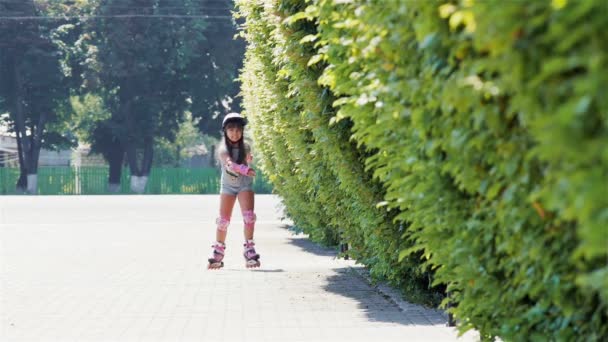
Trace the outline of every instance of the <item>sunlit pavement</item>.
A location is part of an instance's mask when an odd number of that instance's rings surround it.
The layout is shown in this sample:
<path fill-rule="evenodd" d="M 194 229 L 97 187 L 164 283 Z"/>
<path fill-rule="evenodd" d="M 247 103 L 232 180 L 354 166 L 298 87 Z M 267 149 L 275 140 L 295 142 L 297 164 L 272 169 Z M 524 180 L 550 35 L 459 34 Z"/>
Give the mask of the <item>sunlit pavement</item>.
<path fill-rule="evenodd" d="M 455 341 L 477 341 L 473 333 L 458 339 L 455 329 L 446 327 L 444 313 L 418 306 L 398 303 L 371 286 L 353 270 L 358 267 L 353 262 L 335 258 L 335 251 L 313 245 L 302 235 L 294 235 L 281 220 L 279 198 L 269 195 L 256 195 L 256 241 L 262 264 L 261 269 L 247 270 L 242 257 L 242 218 L 237 204 L 229 230 L 225 268 L 208 272 L 206 265 L 215 230 L 214 222 L 218 211 L 218 196 L 134 196 L 0 196 L 0 297 L 1 341 Z"/>

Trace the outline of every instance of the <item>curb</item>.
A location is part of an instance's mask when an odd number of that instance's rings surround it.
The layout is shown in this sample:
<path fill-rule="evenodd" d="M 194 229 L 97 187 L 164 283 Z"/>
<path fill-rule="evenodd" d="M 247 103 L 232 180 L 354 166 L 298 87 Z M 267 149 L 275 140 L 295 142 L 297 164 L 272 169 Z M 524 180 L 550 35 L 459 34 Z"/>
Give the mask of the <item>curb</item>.
<path fill-rule="evenodd" d="M 349 265 L 348 268 L 354 273 L 367 282 L 369 286 L 382 296 L 397 306 L 404 313 L 410 312 L 415 310 L 418 311 L 422 308 L 426 310 L 431 310 L 435 313 L 439 314 L 443 319 L 441 322 L 430 322 L 434 325 L 447 325 L 448 319 L 448 314 L 441 310 L 424 306 L 419 304 L 415 304 L 408 302 L 402 298 L 401 294 L 395 289 L 383 282 L 376 283 L 375 285 L 364 266 L 354 267 Z"/>

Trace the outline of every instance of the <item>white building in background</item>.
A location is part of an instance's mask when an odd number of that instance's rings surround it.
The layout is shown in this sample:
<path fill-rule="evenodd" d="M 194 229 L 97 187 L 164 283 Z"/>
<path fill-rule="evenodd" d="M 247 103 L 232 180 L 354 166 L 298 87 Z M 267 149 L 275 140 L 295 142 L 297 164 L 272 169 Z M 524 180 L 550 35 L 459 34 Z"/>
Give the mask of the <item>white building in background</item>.
<path fill-rule="evenodd" d="M 100 154 L 90 154 L 90 146 L 85 144 L 80 144 L 76 149 L 72 150 L 50 151 L 52 150 L 41 149 L 39 160 L 39 167 L 50 166 L 73 166 L 77 167 L 86 166 L 107 166 L 107 163 Z M 0 167 L 19 167 L 18 153 L 16 137 L 12 134 L 0 131 Z M 199 145 L 185 149 L 188 157 L 181 162 L 181 167 L 189 168 L 212 167 L 214 162 L 213 154 L 208 151 L 205 145 Z"/>
<path fill-rule="evenodd" d="M 19 167 L 17 140 L 15 133 L 9 132 L 8 127 L 0 120 L 0 167 Z M 39 159 L 39 166 L 71 166 L 72 151 L 70 150 L 53 151 L 45 149 L 41 149 Z M 0 117 L 8 115 L 3 113 Z"/>
<path fill-rule="evenodd" d="M 204 144 L 186 148 L 184 151 L 187 158 L 181 161 L 180 165 L 181 167 L 190 168 L 213 167 L 213 162 L 212 155 Z"/>
<path fill-rule="evenodd" d="M 101 155 L 97 154 L 90 154 L 90 145 L 81 143 L 73 150 L 69 149 L 58 151 L 53 151 L 41 148 L 38 167 L 51 166 L 73 166 L 77 167 L 86 166 L 106 166 L 108 165 Z M 0 119 L 0 167 L 19 167 L 17 140 L 15 134 L 9 132 L 7 128 Z M 180 162 L 181 167 L 189 168 L 214 167 L 213 146 L 211 153 L 204 144 L 195 146 L 191 147 L 185 149 L 186 158 Z"/>
<path fill-rule="evenodd" d="M 14 134 L 0 131 L 0 167 L 19 167 L 17 140 Z M 52 151 L 45 149 L 41 149 L 39 159 L 39 166 L 71 166 L 72 152 L 71 150 Z"/>
<path fill-rule="evenodd" d="M 100 154 L 90 154 L 91 147 L 87 144 L 80 143 L 76 149 L 72 153 L 72 165 L 77 167 L 86 166 L 107 166 L 107 163 Z"/>
<path fill-rule="evenodd" d="M 16 138 L 12 137 L 1 131 L 0 132 L 0 167 L 11 167 L 18 166 L 18 153 L 17 149 Z"/>

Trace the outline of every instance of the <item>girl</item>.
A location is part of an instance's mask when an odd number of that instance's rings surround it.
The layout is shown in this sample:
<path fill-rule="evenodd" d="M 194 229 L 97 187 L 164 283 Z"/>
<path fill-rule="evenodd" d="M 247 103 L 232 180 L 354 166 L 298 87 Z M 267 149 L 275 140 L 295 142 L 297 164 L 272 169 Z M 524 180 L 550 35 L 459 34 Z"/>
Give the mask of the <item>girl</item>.
<path fill-rule="evenodd" d="M 235 201 L 238 199 L 244 221 L 244 256 L 247 268 L 260 266 L 260 255 L 255 252 L 253 237 L 256 218 L 254 211 L 254 193 L 252 189 L 253 178 L 256 172 L 248 166 L 252 160 L 249 145 L 244 142 L 243 131 L 247 121 L 239 113 L 229 113 L 223 120 L 222 126 L 224 138 L 218 148 L 218 157 L 221 167 L 220 215 L 217 219 L 216 242 L 213 246 L 212 256 L 208 260 L 208 269 L 217 269 L 223 267 L 223 259 L 225 251 L 225 241 Z"/>

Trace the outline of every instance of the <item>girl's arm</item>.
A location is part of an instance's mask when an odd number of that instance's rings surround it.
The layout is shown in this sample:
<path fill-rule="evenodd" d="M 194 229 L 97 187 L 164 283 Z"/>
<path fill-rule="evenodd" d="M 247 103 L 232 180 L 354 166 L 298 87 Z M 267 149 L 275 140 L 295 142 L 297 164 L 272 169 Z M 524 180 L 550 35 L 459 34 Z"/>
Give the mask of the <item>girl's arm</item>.
<path fill-rule="evenodd" d="M 234 176 L 239 176 L 232 171 L 232 161 L 228 152 L 227 151 L 219 150 L 218 155 L 218 159 L 220 163 L 228 173 L 233 175 Z"/>
<path fill-rule="evenodd" d="M 227 151 L 220 151 L 218 154 L 218 158 L 220 162 L 224 167 L 228 168 L 231 166 L 232 162 L 232 161 Z"/>
<path fill-rule="evenodd" d="M 246 160 L 247 165 L 251 165 L 252 161 L 253 161 L 253 157 L 251 153 L 247 153 L 245 160 Z M 255 177 L 256 173 L 254 169 L 250 168 L 247 174 L 248 176 Z"/>

